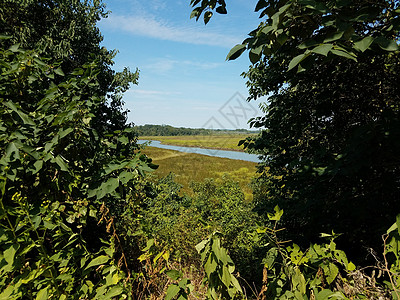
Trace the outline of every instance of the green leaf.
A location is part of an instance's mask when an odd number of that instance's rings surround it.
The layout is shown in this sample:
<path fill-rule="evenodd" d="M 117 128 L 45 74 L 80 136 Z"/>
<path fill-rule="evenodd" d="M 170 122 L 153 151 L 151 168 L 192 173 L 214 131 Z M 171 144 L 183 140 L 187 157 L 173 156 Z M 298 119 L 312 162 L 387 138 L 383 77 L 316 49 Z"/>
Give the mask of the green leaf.
<path fill-rule="evenodd" d="M 43 166 L 43 160 L 38 160 L 34 163 L 33 167 L 34 165 L 34 171 L 33 169 L 32 174 L 35 174 L 41 170 Z"/>
<path fill-rule="evenodd" d="M 338 267 L 334 264 L 333 263 L 329 263 L 327 268 L 324 268 L 325 274 L 327 276 L 326 279 L 328 284 L 330 284 L 334 281 L 337 276 L 339 272 L 339 271 Z M 328 270 L 328 272 L 325 271 Z"/>
<path fill-rule="evenodd" d="M 37 293 L 36 300 L 47 300 L 48 298 L 48 287 L 47 287 L 43 289 L 42 289 Z"/>
<path fill-rule="evenodd" d="M 147 244 L 145 248 L 141 250 L 144 252 L 150 250 L 150 249 L 155 243 L 154 239 L 149 239 L 147 242 Z"/>
<path fill-rule="evenodd" d="M 226 58 L 226 60 L 234 60 L 240 56 L 246 49 L 246 45 L 242 44 L 238 44 L 231 49 Z"/>
<path fill-rule="evenodd" d="M 205 264 L 204 265 L 204 269 L 207 274 L 210 274 L 216 271 L 218 265 L 216 259 L 214 258 L 215 256 L 211 254 L 212 255 L 209 255 L 207 260 Z"/>
<path fill-rule="evenodd" d="M 13 52 L 17 52 L 19 49 L 20 43 L 16 44 L 15 44 L 10 47 L 9 50 Z"/>
<path fill-rule="evenodd" d="M 341 32 L 337 32 L 330 34 L 324 39 L 323 43 L 327 43 L 338 40 L 343 36 L 344 32 L 345 31 L 339 31 Z"/>
<path fill-rule="evenodd" d="M 195 246 L 195 247 L 199 254 L 201 252 L 209 241 L 208 239 L 205 239 Z"/>
<path fill-rule="evenodd" d="M 308 57 L 309 54 L 302 53 L 304 54 L 301 54 L 293 58 L 290 62 L 288 67 L 288 71 L 289 71 L 295 67 L 302 61 L 307 57 Z"/>
<path fill-rule="evenodd" d="M 281 218 L 283 214 L 283 210 L 278 207 L 280 206 L 276 205 L 274 209 L 275 214 L 268 213 L 268 219 L 272 221 L 279 221 Z"/>
<path fill-rule="evenodd" d="M 332 55 L 333 54 L 347 58 L 351 59 L 355 61 L 357 61 L 356 57 L 349 52 L 341 50 L 333 49 L 331 51 Z"/>
<path fill-rule="evenodd" d="M 15 112 L 16 112 L 23 122 L 24 124 L 31 125 L 35 125 L 35 124 L 31 118 L 26 114 L 16 107 L 16 106 L 12 101 L 8 101 L 4 103 L 4 104 Z"/>
<path fill-rule="evenodd" d="M 182 273 L 179 271 L 175 270 L 171 269 L 173 270 L 169 270 L 165 272 L 167 276 L 171 278 L 173 280 L 177 280 L 182 277 Z"/>
<path fill-rule="evenodd" d="M 62 171 L 70 172 L 69 171 L 68 165 L 65 161 L 60 155 L 58 155 L 51 161 L 54 162 L 59 166 Z"/>
<path fill-rule="evenodd" d="M 249 53 L 249 57 L 252 64 L 255 64 L 261 57 L 263 46 L 260 46 L 254 49 L 251 49 Z"/>
<path fill-rule="evenodd" d="M 54 70 L 54 71 L 57 75 L 64 76 L 65 76 L 65 75 L 61 68 L 60 67 Z"/>
<path fill-rule="evenodd" d="M 356 267 L 352 262 L 349 262 L 347 266 L 347 270 L 349 271 L 353 271 L 357 268 Z"/>
<path fill-rule="evenodd" d="M 166 292 L 166 295 L 165 300 L 170 300 L 177 296 L 181 289 L 178 285 L 174 284 L 173 284 L 169 286 Z"/>
<path fill-rule="evenodd" d="M 6 156 L 10 161 L 14 161 L 18 159 L 20 159 L 19 150 L 14 142 L 12 142 L 8 144 L 5 150 Z"/>
<path fill-rule="evenodd" d="M 266 255 L 265 260 L 264 258 L 265 266 L 269 269 L 271 269 L 273 266 L 276 259 L 278 255 L 278 249 L 275 247 L 274 247 L 270 249 L 269 250 Z"/>
<path fill-rule="evenodd" d="M 222 275 L 221 280 L 225 285 L 228 289 L 231 283 L 231 276 L 232 276 L 229 271 L 227 267 L 224 265 L 222 268 Z"/>
<path fill-rule="evenodd" d="M 256 5 L 255 9 L 255 13 L 256 12 L 268 6 L 268 3 L 264 0 L 259 0 Z"/>
<path fill-rule="evenodd" d="M 8 264 L 9 265 L 13 265 L 14 261 L 15 255 L 19 247 L 19 246 L 15 244 L 11 244 L 5 251 L 4 249 L 3 256 L 4 258 Z"/>
<path fill-rule="evenodd" d="M 374 38 L 370 36 L 368 36 L 363 39 L 359 41 L 354 43 L 356 49 L 362 52 L 365 52 L 363 51 L 367 50 L 374 40 Z"/>
<path fill-rule="evenodd" d="M 67 129 L 59 131 L 59 133 L 58 133 L 61 140 L 63 138 L 70 133 L 73 132 L 74 129 L 72 128 L 67 128 Z"/>
<path fill-rule="evenodd" d="M 98 199 L 100 199 L 104 197 L 105 195 L 113 193 L 119 185 L 119 181 L 118 178 L 111 178 L 106 181 L 108 182 L 103 182 L 100 187 L 97 191 L 96 194 Z"/>
<path fill-rule="evenodd" d="M 95 258 L 86 266 L 85 270 L 87 270 L 92 267 L 104 264 L 108 262 L 110 258 L 107 256 L 103 255 Z"/>
<path fill-rule="evenodd" d="M 124 171 L 118 176 L 118 177 L 121 183 L 124 184 L 125 184 L 134 178 L 134 174 L 132 172 Z"/>
<path fill-rule="evenodd" d="M 399 45 L 394 40 L 390 40 L 384 37 L 377 37 L 374 42 L 378 44 L 383 50 L 390 51 L 395 51 L 399 50 Z"/>
<path fill-rule="evenodd" d="M 225 6 L 220 6 L 216 8 L 216 12 L 220 14 L 227 14 L 227 11 Z"/>
<path fill-rule="evenodd" d="M 211 11 L 207 11 L 204 15 L 204 23 L 207 24 L 210 20 L 213 14 Z"/>
<path fill-rule="evenodd" d="M 327 56 L 330 50 L 332 49 L 333 45 L 331 44 L 323 44 L 321 45 L 320 45 L 311 50 L 311 52 L 319 54 L 326 56 Z"/>
<path fill-rule="evenodd" d="M 201 8 L 199 7 L 198 7 L 196 8 L 191 12 L 190 17 L 191 19 L 195 17 L 197 21 L 200 16 L 201 12 Z"/>
<path fill-rule="evenodd" d="M 122 294 L 124 290 L 123 289 L 121 286 L 115 286 L 108 290 L 109 291 L 105 294 L 104 298 L 107 299 L 113 299 L 113 298 L 118 296 Z"/>

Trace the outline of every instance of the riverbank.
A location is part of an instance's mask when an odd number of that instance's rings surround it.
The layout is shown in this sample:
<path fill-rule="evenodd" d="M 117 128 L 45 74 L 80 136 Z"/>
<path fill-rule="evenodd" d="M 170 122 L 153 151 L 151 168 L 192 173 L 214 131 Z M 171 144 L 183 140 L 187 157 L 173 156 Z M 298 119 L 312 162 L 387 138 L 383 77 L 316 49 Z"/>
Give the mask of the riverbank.
<path fill-rule="evenodd" d="M 140 136 L 140 139 L 147 140 L 155 140 L 159 141 L 163 144 L 168 145 L 180 146 L 189 147 L 196 147 L 206 149 L 228 150 L 233 151 L 244 152 L 242 147 L 238 146 L 239 141 L 244 139 L 251 135 L 247 134 L 225 134 L 223 135 L 200 135 L 178 136 Z"/>
<path fill-rule="evenodd" d="M 190 182 L 202 182 L 206 178 L 213 178 L 217 181 L 222 181 L 225 175 L 230 177 L 239 183 L 245 195 L 246 200 L 252 201 L 252 190 L 250 186 L 252 178 L 256 177 L 256 163 L 247 161 L 215 157 L 164 149 L 147 146 L 142 152 L 152 158 L 154 163 L 160 166 L 154 173 L 159 178 L 166 176 L 171 172 L 175 174 L 175 181 L 182 185 L 181 194 L 185 193 L 189 195 L 193 193 L 190 187 Z"/>
<path fill-rule="evenodd" d="M 138 140 L 138 144 L 144 144 L 149 143 L 149 145 L 153 147 L 177 151 L 187 153 L 191 153 L 203 155 L 230 159 L 235 160 L 240 160 L 253 162 L 257 163 L 260 162 L 258 155 L 246 153 L 247 152 L 243 152 L 228 150 L 221 150 L 214 148 L 206 148 L 192 147 L 180 146 L 164 144 L 157 140 Z"/>

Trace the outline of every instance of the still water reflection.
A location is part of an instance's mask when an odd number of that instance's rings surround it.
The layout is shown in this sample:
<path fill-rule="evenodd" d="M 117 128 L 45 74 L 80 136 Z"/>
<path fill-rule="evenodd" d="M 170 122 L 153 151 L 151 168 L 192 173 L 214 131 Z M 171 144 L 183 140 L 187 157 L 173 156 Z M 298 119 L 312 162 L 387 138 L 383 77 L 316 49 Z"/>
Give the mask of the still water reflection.
<path fill-rule="evenodd" d="M 244 153 L 246 152 L 231 151 L 215 149 L 202 148 L 194 147 L 189 147 L 169 145 L 163 144 L 159 141 L 153 140 L 139 140 L 138 143 L 141 144 L 148 142 L 150 142 L 150 146 L 153 147 L 165 149 L 174 150 L 182 152 L 199 154 L 224 158 L 248 161 L 257 163 L 260 162 L 258 155 L 254 154 Z"/>

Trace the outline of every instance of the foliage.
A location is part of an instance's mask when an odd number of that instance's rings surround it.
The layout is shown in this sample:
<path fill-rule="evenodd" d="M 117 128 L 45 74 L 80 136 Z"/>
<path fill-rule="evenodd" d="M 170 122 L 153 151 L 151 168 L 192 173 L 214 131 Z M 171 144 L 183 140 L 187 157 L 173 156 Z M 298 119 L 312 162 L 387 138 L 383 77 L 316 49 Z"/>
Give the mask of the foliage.
<path fill-rule="evenodd" d="M 187 299 L 189 294 L 193 291 L 194 288 L 189 279 L 185 278 L 182 278 L 183 276 L 182 272 L 180 271 L 175 270 L 171 269 L 173 270 L 168 270 L 166 273 L 171 279 L 179 282 L 169 285 L 169 286 L 167 290 L 165 300 L 170 300 L 176 297 L 179 300 Z"/>
<path fill-rule="evenodd" d="M 243 293 L 238 281 L 234 274 L 235 266 L 226 249 L 222 247 L 218 232 L 214 232 L 208 237 L 210 238 L 204 240 L 195 247 L 200 254 L 206 275 L 205 282 L 207 285 L 207 297 L 210 299 L 238 299 L 243 298 Z"/>
<path fill-rule="evenodd" d="M 371 2 L 366 0 L 359 1 L 291 0 L 258 0 L 255 7 L 255 11 L 260 13 L 260 18 L 264 20 L 259 25 L 242 44 L 236 45 L 229 53 L 227 59 L 235 59 L 248 49 L 251 62 L 256 64 L 263 56 L 274 61 L 278 58 L 289 71 L 296 66 L 300 71 L 317 56 L 340 56 L 357 61 L 357 55 L 369 49 L 382 49 L 386 51 L 395 51 L 399 49 L 397 42 L 398 33 L 400 29 L 398 2 L 384 0 Z M 198 20 L 204 12 L 204 23 L 208 23 L 214 9 L 221 14 L 227 13 L 225 0 L 191 0 L 190 4 L 195 8 L 190 15 Z"/>
<path fill-rule="evenodd" d="M 269 219 L 276 222 L 273 228 L 266 228 L 257 230 L 261 234 L 266 234 L 269 240 L 269 249 L 264 260 L 264 284 L 260 293 L 259 297 L 277 299 L 308 299 L 314 297 L 314 299 L 347 299 L 342 292 L 337 291 L 338 282 L 343 283 L 343 277 L 339 274 L 342 272 L 349 272 L 355 270 L 355 265 L 349 261 L 343 251 L 336 249 L 336 245 L 333 240 L 335 235 L 325 235 L 332 238 L 330 243 L 321 245 L 315 244 L 311 245 L 304 253 L 298 245 L 285 246 L 286 242 L 280 241 L 277 236 L 281 230 L 276 227 L 284 212 L 279 207 L 275 207 L 274 213 L 269 215 Z"/>
<path fill-rule="evenodd" d="M 344 251 L 338 249 L 334 241 L 337 237 L 336 233 L 328 234 L 322 234 L 322 237 L 329 239 L 329 243 L 317 244 L 312 244 L 304 251 L 296 244 L 288 245 L 289 241 L 283 241 L 277 236 L 281 234 L 282 229 L 277 227 L 284 212 L 279 207 L 275 207 L 274 213 L 268 215 L 269 219 L 274 222 L 273 227 L 264 227 L 257 230 L 258 234 L 267 237 L 268 241 L 266 245 L 268 250 L 263 261 L 264 269 L 262 286 L 260 292 L 253 291 L 257 299 L 385 299 L 389 298 L 388 292 L 392 293 L 393 299 L 397 299 L 399 294 L 398 285 L 398 244 L 399 240 L 398 221 L 388 230 L 388 234 L 384 236 L 384 241 L 391 237 L 390 243 L 386 244 L 384 254 L 385 266 L 370 267 L 385 273 L 389 281 L 380 281 L 380 286 L 374 278 L 370 278 L 349 261 Z M 201 254 L 206 276 L 205 280 L 208 284 L 208 298 L 213 299 L 230 299 L 234 298 L 232 287 L 237 283 L 233 278 L 234 264 L 227 254 L 226 250 L 220 248 L 220 233 L 215 233 L 200 243 L 196 247 Z M 245 296 L 237 289 L 238 295 Z"/>
<path fill-rule="evenodd" d="M 387 221 L 395 217 L 399 190 L 399 99 L 398 85 L 395 81 L 399 73 L 399 14 L 398 1 L 317 1 L 287 0 L 275 1 L 259 0 L 255 9 L 260 12 L 261 23 L 242 44 L 233 48 L 227 58 L 233 59 L 248 49 L 252 65 L 244 75 L 248 80 L 249 100 L 268 95 L 268 102 L 263 105 L 264 116 L 249 121 L 252 126 L 264 129 L 257 138 L 249 138 L 241 143 L 264 156 L 264 162 L 259 169 L 261 174 L 260 185 L 268 186 L 268 192 L 257 198 L 259 212 L 265 214 L 278 203 L 286 212 L 284 218 L 288 236 L 304 246 L 309 242 L 313 242 L 320 231 L 334 231 L 345 233 L 347 241 L 337 240 L 340 244 L 361 260 L 366 256 L 357 245 L 360 241 L 364 247 L 379 248 L 381 241 L 377 238 L 388 225 Z M 225 1 L 192 1 L 198 14 L 214 8 L 216 3 L 225 6 Z"/>
<path fill-rule="evenodd" d="M 237 267 L 242 277 L 251 282 L 260 280 L 262 269 L 260 265 L 262 258 L 262 252 L 261 241 L 254 233 L 257 226 L 263 225 L 256 213 L 252 212 L 253 205 L 245 202 L 243 193 L 237 183 L 225 176 L 223 183 L 218 183 L 211 179 L 207 179 L 202 182 L 194 182 L 192 186 L 194 193 L 194 197 L 182 196 L 178 194 L 180 186 L 175 183 L 171 175 L 155 183 L 152 190 L 155 194 L 145 200 L 139 213 L 144 217 L 141 221 L 141 227 L 145 235 L 158 241 L 161 249 L 171 249 L 171 260 L 180 261 L 183 266 L 193 265 L 197 268 L 201 267 L 200 259 L 195 250 L 195 245 L 204 239 L 215 230 L 222 232 L 224 237 L 223 246 L 229 250 L 233 259 L 238 261 Z"/>
<path fill-rule="evenodd" d="M 168 125 L 153 125 L 147 124 L 145 125 L 138 125 L 134 127 L 139 136 L 167 136 L 165 137 L 174 136 L 199 136 L 197 135 L 206 136 L 211 135 L 215 137 L 221 135 L 249 134 L 256 132 L 244 129 L 226 130 L 228 129 L 215 129 L 195 128 L 191 128 L 179 127 L 179 128 Z"/>
<path fill-rule="evenodd" d="M 388 273 L 389 277 L 389 281 L 385 282 L 389 289 L 391 290 L 393 299 L 400 299 L 400 215 L 398 215 L 395 222 L 387 231 L 386 235 L 383 236 L 384 246 L 384 270 Z M 388 239 L 390 241 L 387 243 Z"/>
<path fill-rule="evenodd" d="M 131 72 L 126 68 L 121 72 L 115 72 L 111 68 L 116 51 L 110 51 L 99 45 L 103 38 L 96 24 L 101 18 L 107 17 L 105 6 L 101 0 L 48 0 L 44 1 L 28 0 L 21 1 L 17 0 L 3 0 L 0 9 L 0 22 L 1 34 L 9 36 L 9 40 L 3 41 L 3 47 L 8 48 L 15 44 L 19 44 L 21 48 L 34 49 L 40 55 L 59 63 L 62 71 L 67 75 L 88 62 L 96 61 L 99 72 L 97 76 L 98 85 L 91 87 L 90 93 L 108 98 L 102 104 L 97 106 L 95 114 L 100 117 L 93 120 L 92 125 L 99 131 L 123 130 L 127 119 L 123 106 L 121 94 L 127 90 L 131 83 L 137 83 L 138 72 Z M 57 76 L 51 80 L 57 85 L 64 79 Z"/>
<path fill-rule="evenodd" d="M 134 127 L 139 136 L 178 136 L 207 135 L 212 133 L 212 131 L 208 129 L 200 128 L 197 129 L 180 127 L 179 128 L 168 125 L 153 125 L 147 124 L 145 125 L 139 125 Z"/>
<path fill-rule="evenodd" d="M 132 297 L 135 274 L 130 273 L 134 266 L 126 257 L 127 240 L 132 240 L 132 233 L 123 230 L 123 224 L 132 223 L 135 218 L 134 211 L 143 194 L 142 175 L 154 167 L 144 155 L 136 154 L 136 135 L 118 118 L 104 114 L 104 109 L 119 111 L 118 105 L 107 103 L 107 94 L 117 97 L 128 85 L 127 81 L 136 81 L 138 75 L 125 74 L 125 80 L 110 72 L 110 56 L 100 48 L 95 39 L 89 48 L 75 41 L 73 33 L 65 42 L 70 46 L 60 49 L 66 29 L 59 22 L 72 25 L 71 30 L 81 30 L 100 38 L 95 22 L 100 15 L 97 6 L 91 6 L 89 2 L 71 1 L 49 1 L 45 3 L 34 1 L 7 1 L 7 5 L 0 7 L 0 20 L 3 24 L 0 39 L 0 204 L 0 299 L 111 299 L 115 297 Z M 49 25 L 55 16 L 60 26 L 55 30 Z M 74 18 L 87 24 L 74 27 Z"/>

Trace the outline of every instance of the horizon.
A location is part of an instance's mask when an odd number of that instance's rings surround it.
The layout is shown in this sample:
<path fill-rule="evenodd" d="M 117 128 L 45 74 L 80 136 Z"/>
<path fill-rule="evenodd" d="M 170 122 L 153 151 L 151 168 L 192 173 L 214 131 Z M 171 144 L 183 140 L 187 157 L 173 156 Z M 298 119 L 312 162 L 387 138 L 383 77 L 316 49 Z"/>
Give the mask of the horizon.
<path fill-rule="evenodd" d="M 123 95 L 124 107 L 129 110 L 128 121 L 136 125 L 153 124 L 171 124 L 175 127 L 232 129 L 242 128 L 249 129 L 248 120 L 261 114 L 258 105 L 266 100 L 247 102 L 248 93 L 245 79 L 239 75 L 248 70 L 250 63 L 247 52 L 235 61 L 226 61 L 226 56 L 231 48 L 245 39 L 248 33 L 259 24 L 258 13 L 253 13 L 254 9 L 253 5 L 243 0 L 232 0 L 229 6 L 227 15 L 215 15 L 206 26 L 202 20 L 190 19 L 191 8 L 188 1 L 178 1 L 167 4 L 158 0 L 152 0 L 145 2 L 126 0 L 105 0 L 106 10 L 112 10 L 109 16 L 97 24 L 104 38 L 102 45 L 111 50 L 116 48 L 119 52 L 115 59 L 114 69 L 121 72 L 125 66 L 132 70 L 139 69 L 139 82 Z"/>

